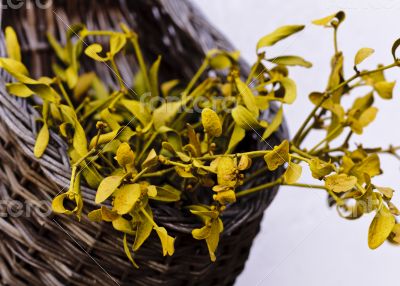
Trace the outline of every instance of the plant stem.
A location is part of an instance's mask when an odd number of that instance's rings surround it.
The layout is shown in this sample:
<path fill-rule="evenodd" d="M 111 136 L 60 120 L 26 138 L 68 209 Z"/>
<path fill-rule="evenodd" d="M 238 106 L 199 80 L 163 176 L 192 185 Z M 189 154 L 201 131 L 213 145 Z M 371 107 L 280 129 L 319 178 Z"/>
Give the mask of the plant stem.
<path fill-rule="evenodd" d="M 212 160 L 216 159 L 220 157 L 239 157 L 245 155 L 249 156 L 250 158 L 254 158 L 263 156 L 267 154 L 268 153 L 272 152 L 272 150 L 258 150 L 260 151 L 255 151 L 239 153 L 229 154 L 208 155 L 207 155 L 200 157 L 195 158 L 195 159 L 200 160 Z"/>
<path fill-rule="evenodd" d="M 318 105 L 316 105 L 307 117 L 300 127 L 292 140 L 296 146 L 299 146 L 301 142 L 298 142 L 299 137 L 300 137 L 304 130 L 307 126 L 310 121 L 314 116 L 317 111 L 327 99 L 329 97 L 326 93 L 325 95 L 321 100 Z"/>
<path fill-rule="evenodd" d="M 169 165 L 176 166 L 184 168 L 191 167 L 191 165 L 173 161 L 171 160 L 166 159 L 161 163 L 164 165 Z"/>
<path fill-rule="evenodd" d="M 75 110 L 74 106 L 73 106 L 72 102 L 69 97 L 60 79 L 57 79 L 57 84 L 60 89 L 61 92 L 68 105 L 74 110 Z"/>
<path fill-rule="evenodd" d="M 350 141 L 352 134 L 353 136 L 353 132 L 351 129 L 347 136 L 345 140 L 342 145 L 344 148 L 347 148 L 349 143 L 349 139 Z"/>
<path fill-rule="evenodd" d="M 147 142 L 146 144 L 141 151 L 140 155 L 139 155 L 135 161 L 135 163 L 140 163 L 143 158 L 144 155 L 147 150 L 151 145 L 158 135 L 159 134 L 158 132 L 154 132 L 151 137 Z"/>
<path fill-rule="evenodd" d="M 236 197 L 238 198 L 263 190 L 270 188 L 277 185 L 282 184 L 283 179 L 282 178 L 278 178 L 278 179 L 272 182 L 267 183 L 260 185 L 256 187 L 250 188 L 236 193 Z"/>
<path fill-rule="evenodd" d="M 281 185 L 287 186 L 298 187 L 307 188 L 316 189 L 320 189 L 327 190 L 325 186 L 321 185 L 310 184 L 302 183 L 292 183 L 290 184 L 284 183 Z"/>
<path fill-rule="evenodd" d="M 332 191 L 328 190 L 325 186 L 321 185 L 310 184 L 302 183 L 293 183 L 289 184 L 284 182 L 282 177 L 277 179 L 277 180 L 251 188 L 236 193 L 236 197 L 238 198 L 260 191 L 279 185 L 293 187 L 298 187 L 312 189 L 319 189 L 326 190 L 331 197 L 336 201 L 336 203 L 340 205 L 343 204 L 343 200 L 341 199 L 337 196 Z"/>
<path fill-rule="evenodd" d="M 339 131 L 342 127 L 343 129 L 343 125 L 339 125 L 331 131 L 327 136 L 313 147 L 309 152 L 310 154 L 314 152 L 319 146 L 328 141 L 335 135 L 337 131 Z"/>
<path fill-rule="evenodd" d="M 150 91 L 150 82 L 149 80 L 147 68 L 142 54 L 137 36 L 133 36 L 135 37 L 131 37 L 131 41 L 134 48 L 135 53 L 140 67 L 140 69 L 143 75 L 144 81 L 146 86 L 146 90 Z"/>
<path fill-rule="evenodd" d="M 112 70 L 114 71 L 120 86 L 121 91 L 122 90 L 126 90 L 126 88 L 122 79 L 121 74 L 117 66 L 113 57 L 111 57 L 110 60 Z"/>
<path fill-rule="evenodd" d="M 304 131 L 300 136 L 297 141 L 298 143 L 299 141 L 298 145 L 300 148 L 300 145 L 308 135 L 310 131 L 314 128 L 314 124 L 310 124 Z"/>
<path fill-rule="evenodd" d="M 142 178 L 145 178 L 158 177 L 162 176 L 170 172 L 175 170 L 175 167 L 171 167 L 171 168 L 166 169 L 150 173 L 144 174 L 143 174 Z"/>
<path fill-rule="evenodd" d="M 331 197 L 335 200 L 337 204 L 341 205 L 343 204 L 343 200 L 330 190 L 325 187 L 326 186 L 318 185 L 313 185 L 301 183 L 294 183 L 290 184 L 282 184 L 282 185 L 295 187 L 310 188 L 317 189 L 321 189 L 326 190 Z"/>
<path fill-rule="evenodd" d="M 138 181 L 149 169 L 148 167 L 146 168 L 145 168 L 134 177 L 131 181 L 132 184 Z"/>
<path fill-rule="evenodd" d="M 87 153 L 87 154 L 83 156 L 77 161 L 73 164 L 73 167 L 78 167 L 80 164 L 81 163 L 87 158 L 94 154 L 95 153 L 97 149 L 93 148 Z"/>
<path fill-rule="evenodd" d="M 248 86 L 252 83 L 252 79 L 258 67 L 261 62 L 261 59 L 265 57 L 260 55 L 259 55 L 255 64 L 253 65 L 249 74 L 246 81 L 246 85 L 248 85 Z"/>
<path fill-rule="evenodd" d="M 336 25 L 334 28 L 334 34 L 333 32 L 334 38 L 334 46 L 335 54 L 338 54 L 339 52 L 338 47 L 337 34 L 338 28 Z"/>
<path fill-rule="evenodd" d="M 116 169 L 115 167 L 109 159 L 101 152 L 97 155 L 100 155 L 98 156 L 102 158 L 100 159 L 104 159 L 103 160 L 110 168 L 114 170 Z"/>
<path fill-rule="evenodd" d="M 371 74 L 377 72 L 386 70 L 394 67 L 399 66 L 399 62 L 397 61 L 393 63 L 370 71 L 366 71 L 360 72 L 355 74 L 351 77 L 330 90 L 326 91 L 323 98 L 319 104 L 315 106 L 313 110 L 311 112 L 296 133 L 292 140 L 296 146 L 300 146 L 301 142 L 299 139 L 301 136 L 304 130 L 307 126 L 309 122 L 314 116 L 316 112 L 329 97 L 334 92 L 348 84 L 354 80 L 360 77 Z M 302 140 L 303 140 L 305 136 L 302 136 Z"/>
<path fill-rule="evenodd" d="M 148 214 L 144 208 L 145 207 L 140 207 L 140 210 L 153 225 L 154 227 L 158 227 L 158 226 L 154 221 L 152 217 Z"/>
<path fill-rule="evenodd" d="M 393 63 L 370 71 L 366 71 L 360 72 L 355 74 L 347 80 L 341 83 L 334 88 L 328 91 L 329 94 L 331 94 L 349 83 L 358 78 L 363 76 L 371 74 L 377 72 L 382 71 L 395 67 L 399 65 L 399 62 L 395 62 Z"/>
<path fill-rule="evenodd" d="M 208 66 L 208 59 L 206 58 L 202 63 L 201 65 L 194 76 L 193 76 L 191 80 L 184 91 L 183 90 L 182 97 L 183 99 L 188 95 L 191 90 L 203 73 L 207 68 Z"/>
<path fill-rule="evenodd" d="M 301 150 L 295 146 L 293 145 L 292 144 L 290 148 L 291 150 L 291 151 L 296 153 L 306 158 L 311 159 L 312 159 L 312 156 L 306 152 Z"/>
<path fill-rule="evenodd" d="M 297 159 L 301 161 L 303 161 L 309 163 L 310 161 L 310 159 L 306 158 L 303 157 L 295 154 L 290 154 L 291 157 L 295 159 Z"/>
<path fill-rule="evenodd" d="M 98 104 L 95 106 L 90 110 L 84 114 L 83 114 L 81 118 L 79 118 L 80 122 L 83 122 L 90 116 L 98 110 L 103 108 L 107 105 L 109 105 L 111 101 L 112 101 L 117 97 L 119 97 L 122 93 L 122 95 L 124 94 L 120 91 L 113 93 L 112 95 L 106 98 L 99 104 Z"/>
<path fill-rule="evenodd" d="M 243 183 L 245 184 L 250 181 L 265 173 L 269 171 L 267 167 L 263 167 L 261 168 L 249 175 L 245 177 Z"/>

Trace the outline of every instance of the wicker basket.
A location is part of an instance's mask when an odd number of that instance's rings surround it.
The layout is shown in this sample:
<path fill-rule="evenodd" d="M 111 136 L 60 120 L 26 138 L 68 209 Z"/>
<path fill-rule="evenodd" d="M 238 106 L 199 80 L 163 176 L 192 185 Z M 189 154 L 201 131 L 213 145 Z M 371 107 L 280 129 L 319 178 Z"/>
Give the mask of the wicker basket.
<path fill-rule="evenodd" d="M 185 217 L 176 209 L 169 206 L 161 206 L 154 209 L 156 221 L 177 237 L 175 254 L 171 257 L 162 257 L 158 238 L 152 236 L 135 256 L 141 269 L 135 270 L 125 256 L 119 234 L 106 224 L 93 224 L 85 218 L 80 223 L 66 216 L 44 215 L 37 211 L 29 211 L 33 206 L 35 210 L 49 208 L 52 198 L 63 188 L 68 187 L 70 171 L 66 145 L 56 134 L 51 134 L 51 143 L 41 160 L 35 158 L 32 152 L 38 127 L 36 119 L 40 116 L 28 101 L 10 96 L 5 90 L 3 83 L 11 79 L 3 72 L 0 79 L 0 194 L 1 206 L 17 212 L 0 217 L 0 275 L 1 285 L 162 285 L 231 285 L 243 268 L 253 240 L 258 231 L 263 212 L 273 199 L 277 189 L 267 190 L 240 200 L 224 213 L 225 230 L 218 249 L 216 262 L 211 264 L 205 243 L 192 239 L 190 231 L 199 224 L 194 217 Z M 119 23 L 124 22 L 138 32 L 145 55 L 150 62 L 160 53 L 163 57 L 162 78 L 190 78 L 203 59 L 205 51 L 212 48 L 232 49 L 230 45 L 218 31 L 213 28 L 195 8 L 185 0 L 85 1 L 28 1 L 21 7 L 13 9 L 3 2 L 2 29 L 10 24 L 18 32 L 26 62 L 33 74 L 38 75 L 49 74 L 49 64 L 54 57 L 46 44 L 45 33 L 49 31 L 62 41 L 62 36 L 70 24 L 83 22 L 91 29 L 117 29 Z M 132 57 L 119 63 L 123 71 L 123 78 L 128 84 L 132 83 L 136 63 Z M 115 85 L 112 74 L 108 68 L 98 63 L 95 68 L 104 81 L 110 85 Z M 84 198 L 87 211 L 94 207 L 95 190 L 83 187 Z M 271 140 L 270 145 L 275 145 L 288 135 L 284 124 Z M 266 143 L 260 143 L 250 136 L 246 142 L 253 147 L 267 148 Z M 251 184 L 273 180 L 278 175 L 272 173 Z M 1 34 L 0 45 L 0 55 L 4 56 L 4 40 Z M 263 114 L 266 119 L 277 110 L 272 106 L 268 113 Z M 243 70 L 248 67 L 243 63 Z M 19 211 L 23 205 L 24 212 Z"/>

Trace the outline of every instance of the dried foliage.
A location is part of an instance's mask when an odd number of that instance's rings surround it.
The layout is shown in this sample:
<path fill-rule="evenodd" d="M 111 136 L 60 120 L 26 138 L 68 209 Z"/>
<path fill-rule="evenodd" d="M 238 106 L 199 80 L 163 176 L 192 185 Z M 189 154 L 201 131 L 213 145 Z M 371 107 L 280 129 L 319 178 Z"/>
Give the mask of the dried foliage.
<path fill-rule="evenodd" d="M 163 255 L 172 255 L 174 251 L 174 238 L 158 225 L 153 216 L 152 207 L 160 203 L 173 204 L 188 215 L 194 215 L 203 223 L 202 227 L 192 231 L 193 237 L 206 242 L 212 262 L 216 260 L 215 252 L 224 226 L 220 216 L 228 206 L 244 196 L 278 185 L 325 189 L 343 217 L 353 219 L 372 212 L 376 213 L 369 230 L 369 247 L 376 248 L 386 240 L 400 243 L 400 228 L 395 218 L 400 213 L 391 201 L 393 189 L 375 185 L 371 180 L 382 173 L 378 153 L 396 154 L 397 148 L 364 148 L 361 144 L 352 150 L 348 143 L 353 134 L 360 134 L 376 117 L 378 110 L 374 105 L 374 96 L 391 100 L 394 83 L 386 80 L 383 71 L 400 65 L 395 53 L 400 40 L 393 44 L 393 63 L 370 70 L 359 71 L 358 65 L 374 53 L 374 49 L 361 48 L 354 58 L 354 75 L 346 80 L 343 70 L 344 57 L 337 44 L 337 30 L 346 17 L 343 11 L 313 22 L 333 30 L 335 52 L 331 61 L 331 71 L 326 90 L 312 93 L 308 97 L 315 106 L 290 142 L 286 140 L 269 150 L 251 150 L 239 154 L 234 150 L 248 132 L 256 134 L 260 140 L 267 140 L 283 122 L 283 107 L 296 101 L 296 83 L 289 76 L 288 66 L 311 67 L 311 63 L 298 56 L 286 55 L 271 58 L 267 48 L 302 30 L 304 26 L 284 26 L 260 39 L 257 45 L 258 58 L 247 78 L 242 77 L 238 63 L 239 53 L 214 50 L 209 52 L 199 70 L 188 84 L 181 84 L 178 79 L 159 83 L 158 70 L 162 62 L 160 56 L 150 67 L 143 59 L 136 33 L 123 24 L 120 31 L 90 31 L 81 25 L 72 26 L 66 36 L 66 45 L 62 45 L 49 35 L 48 39 L 58 59 L 53 65 L 54 76 L 33 79 L 21 60 L 21 53 L 15 32 L 9 27 L 5 30 L 8 58 L 0 58 L 0 66 L 13 76 L 16 81 L 7 84 L 8 93 L 21 97 L 36 96 L 41 99 L 42 126 L 37 137 L 34 153 L 40 159 L 49 143 L 50 130 L 57 132 L 68 142 L 72 173 L 69 190 L 53 199 L 53 210 L 61 214 L 74 215 L 80 220 L 84 208 L 80 186 L 84 184 L 97 189 L 95 202 L 100 207 L 87 215 L 93 221 L 111 223 L 116 230 L 122 233 L 126 255 L 136 267 L 133 253 L 139 249 L 153 231 L 160 239 Z M 83 56 L 110 66 L 115 74 L 118 88 L 112 90 L 104 84 L 94 72 L 83 71 L 79 60 Z M 121 78 L 116 59 L 133 52 L 140 66 L 133 87 L 127 87 Z M 281 167 L 286 167 L 285 173 L 276 181 L 246 189 L 241 187 L 243 183 Z M 312 131 L 325 132 L 324 138 L 309 150 L 300 146 Z M 268 109 L 271 102 L 275 102 L 281 106 L 272 122 L 259 121 L 260 113 Z M 355 98 L 350 109 L 342 105 L 342 97 L 350 97 L 361 86 L 368 86 L 371 90 L 365 95 Z M 310 169 L 312 176 L 321 184 L 313 185 L 298 182 L 304 166 Z M 84 48 L 84 39 L 90 36 L 106 38 L 109 44 L 105 47 L 96 43 Z M 255 171 L 250 168 L 254 160 L 265 160 L 265 168 Z M 128 244 L 128 238 L 133 238 L 133 245 Z"/>

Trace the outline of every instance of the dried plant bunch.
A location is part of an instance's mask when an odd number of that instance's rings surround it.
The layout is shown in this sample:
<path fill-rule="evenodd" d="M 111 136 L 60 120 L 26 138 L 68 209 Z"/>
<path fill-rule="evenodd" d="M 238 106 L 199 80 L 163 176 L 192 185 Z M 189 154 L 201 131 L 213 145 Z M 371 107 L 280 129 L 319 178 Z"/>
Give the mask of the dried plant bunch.
<path fill-rule="evenodd" d="M 216 261 L 215 251 L 224 228 L 221 214 L 241 197 L 279 185 L 295 186 L 325 190 L 341 216 L 352 220 L 372 211 L 376 213 L 369 230 L 369 247 L 375 249 L 386 240 L 400 244 L 400 226 L 395 219 L 400 213 L 392 202 L 393 189 L 375 185 L 371 179 L 382 174 L 379 155 L 385 153 L 397 156 L 397 147 L 381 148 L 367 148 L 357 144 L 353 150 L 348 143 L 352 136 L 359 134 L 375 119 L 378 110 L 374 105 L 374 96 L 390 100 L 395 82 L 386 81 L 383 71 L 400 65 L 395 55 L 399 40 L 393 44 L 393 63 L 370 70 L 360 71 L 357 66 L 374 52 L 369 48 L 360 49 L 354 59 L 354 75 L 346 80 L 343 71 L 344 58 L 337 45 L 337 31 L 346 16 L 342 11 L 312 23 L 329 28 L 333 31 L 335 52 L 331 62 L 331 72 L 326 90 L 309 94 L 309 98 L 315 106 L 291 140 L 286 140 L 269 150 L 253 150 L 237 153 L 236 148 L 248 133 L 254 133 L 262 140 L 268 140 L 282 123 L 284 105 L 293 103 L 296 98 L 296 84 L 289 76 L 288 68 L 292 66 L 311 67 L 311 63 L 298 56 L 269 56 L 267 48 L 305 28 L 299 25 L 281 27 L 260 39 L 256 49 L 258 58 L 247 77 L 240 73 L 239 53 L 213 50 L 207 54 L 202 65 L 189 83 L 181 83 L 178 78 L 159 83 L 158 71 L 162 62 L 160 57 L 148 66 L 141 53 L 137 34 L 121 23 L 121 31 L 90 31 L 82 25 L 75 25 L 66 33 L 67 44 L 61 45 L 49 34 L 48 39 L 58 59 L 52 64 L 54 76 L 33 79 L 21 60 L 21 53 L 15 32 L 9 27 L 5 30 L 8 58 L 0 58 L 0 66 L 13 76 L 15 81 L 7 84 L 8 93 L 21 97 L 37 97 L 41 103 L 37 108 L 42 112 L 41 125 L 33 152 L 40 159 L 49 143 L 50 129 L 61 135 L 67 141 L 72 171 L 69 190 L 55 197 L 52 205 L 54 212 L 81 217 L 84 206 L 80 185 L 84 184 L 97 189 L 95 202 L 99 207 L 87 215 L 94 222 L 108 222 L 123 235 L 124 250 L 135 267 L 134 254 L 154 230 L 159 237 L 163 255 L 174 255 L 174 239 L 165 228 L 158 225 L 151 209 L 158 204 L 171 204 L 186 214 L 196 216 L 205 226 L 191 231 L 194 239 L 206 241 L 211 261 Z M 94 72 L 85 70 L 80 64 L 80 57 L 89 57 L 95 62 L 107 63 L 115 75 L 116 88 L 107 87 Z M 134 86 L 128 87 L 122 80 L 116 58 L 133 53 L 139 65 Z M 275 181 L 245 189 L 245 183 L 279 168 L 287 168 L 282 176 Z M 325 134 L 322 140 L 308 150 L 301 145 L 312 131 Z M 271 122 L 260 120 L 260 113 L 267 110 L 272 102 L 281 106 Z M 308 168 L 318 184 L 299 183 L 303 167 Z M 93 36 L 104 38 L 108 44 L 104 47 L 97 43 L 84 47 L 84 39 Z M 371 88 L 365 96 L 352 97 L 361 86 Z M 341 103 L 344 97 L 353 98 L 353 103 L 349 109 Z M 264 167 L 257 170 L 250 168 L 255 161 L 263 161 Z"/>

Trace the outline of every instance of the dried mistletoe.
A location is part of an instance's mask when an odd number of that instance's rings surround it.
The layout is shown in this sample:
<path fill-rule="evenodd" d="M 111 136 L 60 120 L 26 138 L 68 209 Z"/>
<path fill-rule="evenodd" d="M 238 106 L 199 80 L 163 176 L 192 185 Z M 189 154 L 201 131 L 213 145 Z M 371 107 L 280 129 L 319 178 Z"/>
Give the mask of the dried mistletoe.
<path fill-rule="evenodd" d="M 384 79 L 384 70 L 400 66 L 400 61 L 394 56 L 400 40 L 395 42 L 392 50 L 394 63 L 371 70 L 359 71 L 359 64 L 374 52 L 369 48 L 360 49 L 354 59 L 354 75 L 346 80 L 343 70 L 344 58 L 338 47 L 337 32 L 346 15 L 342 11 L 312 23 L 333 29 L 335 53 L 331 62 L 331 70 L 326 91 L 310 93 L 309 99 L 315 106 L 290 142 L 286 140 L 271 150 L 252 150 L 238 154 L 235 149 L 248 131 L 257 134 L 261 140 L 268 140 L 282 122 L 284 105 L 293 103 L 297 97 L 296 84 L 289 76 L 288 66 L 311 67 L 311 63 L 298 56 L 267 57 L 267 48 L 301 30 L 305 26 L 284 26 L 260 39 L 257 45 L 258 58 L 246 80 L 240 73 L 238 53 L 215 50 L 209 52 L 200 68 L 187 86 L 174 79 L 159 84 L 158 73 L 161 62 L 160 57 L 148 68 L 140 49 L 137 34 L 123 24 L 120 31 L 90 31 L 81 25 L 75 25 L 67 32 L 66 45 L 62 46 L 49 34 L 48 39 L 58 58 L 52 67 L 55 77 L 31 78 L 28 70 L 21 61 L 21 53 L 15 32 L 9 27 L 5 30 L 8 58 L 0 58 L 0 66 L 12 75 L 16 81 L 7 84 L 8 92 L 21 98 L 35 95 L 41 99 L 42 127 L 38 134 L 34 150 L 35 157 L 41 158 L 49 142 L 50 129 L 59 133 L 68 142 L 72 173 L 69 191 L 53 199 L 53 211 L 63 214 L 75 214 L 80 220 L 84 202 L 80 189 L 81 182 L 97 190 L 95 202 L 100 207 L 87 214 L 91 221 L 110 222 L 116 230 L 122 233 L 125 252 L 135 266 L 131 250 L 137 251 L 153 231 L 160 237 L 163 255 L 173 255 L 175 239 L 156 223 L 152 208 L 158 203 L 171 203 L 182 210 L 199 218 L 203 226 L 192 231 L 193 238 L 206 241 L 211 260 L 216 261 L 215 253 L 223 227 L 222 215 L 225 209 L 242 197 L 278 185 L 325 189 L 335 203 L 340 215 L 351 220 L 371 211 L 376 213 L 369 230 L 369 247 L 376 248 L 386 240 L 400 243 L 400 227 L 395 218 L 400 213 L 392 202 L 393 189 L 375 185 L 371 180 L 382 173 L 378 153 L 388 153 L 396 156 L 397 146 L 387 149 L 358 147 L 350 149 L 349 141 L 354 134 L 360 134 L 375 119 L 378 109 L 373 106 L 375 96 L 391 100 L 394 84 Z M 84 71 L 80 64 L 82 56 L 111 66 L 119 88 L 109 89 L 93 71 Z M 129 51 L 133 51 L 140 68 L 133 87 L 127 87 L 122 79 L 116 58 L 125 56 Z M 286 167 L 284 174 L 275 181 L 249 188 L 243 188 L 244 183 L 282 167 Z M 311 131 L 326 132 L 324 138 L 309 150 L 301 146 Z M 362 86 L 370 87 L 370 92 L 363 96 L 355 98 L 350 108 L 345 108 L 341 101 Z M 281 105 L 272 122 L 260 120 L 260 112 L 268 109 L 272 101 Z M 304 165 L 321 184 L 313 185 L 298 182 Z M 98 42 L 83 48 L 84 39 L 94 36 L 108 39 L 107 52 Z M 258 170 L 251 168 L 253 162 L 264 160 L 266 167 Z M 128 240 L 133 239 L 131 248 Z"/>

